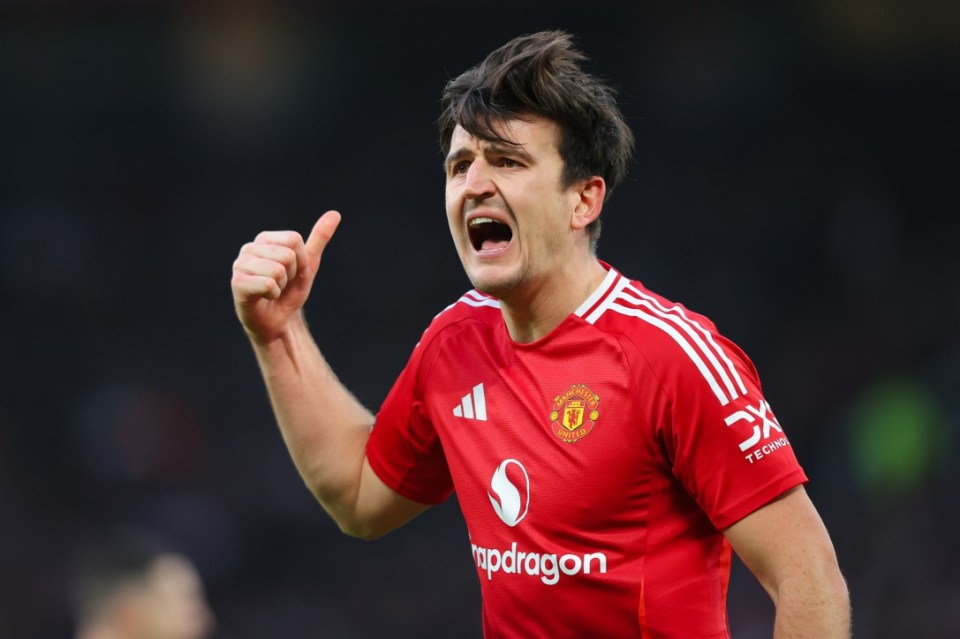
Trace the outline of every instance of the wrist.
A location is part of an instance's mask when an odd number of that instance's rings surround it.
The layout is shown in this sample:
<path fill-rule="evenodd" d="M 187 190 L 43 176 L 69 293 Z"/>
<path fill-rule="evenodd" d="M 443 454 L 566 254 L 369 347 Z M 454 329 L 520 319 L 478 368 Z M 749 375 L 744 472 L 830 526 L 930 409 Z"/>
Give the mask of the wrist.
<path fill-rule="evenodd" d="M 275 327 L 268 328 L 244 325 L 244 330 L 253 347 L 258 350 L 262 349 L 270 350 L 297 339 L 301 335 L 310 335 L 302 311 L 296 311 L 286 321 Z"/>

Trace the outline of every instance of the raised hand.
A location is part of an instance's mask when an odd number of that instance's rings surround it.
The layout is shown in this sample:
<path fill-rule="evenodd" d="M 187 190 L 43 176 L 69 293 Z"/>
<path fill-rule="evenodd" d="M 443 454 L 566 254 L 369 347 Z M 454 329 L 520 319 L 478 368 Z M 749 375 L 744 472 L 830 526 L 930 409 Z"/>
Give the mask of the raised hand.
<path fill-rule="evenodd" d="M 236 312 L 247 333 L 254 342 L 265 344 L 282 337 L 293 319 L 299 319 L 301 309 L 309 296 L 323 252 L 340 222 L 342 216 L 336 211 L 327 211 L 315 224 L 306 242 L 296 231 L 263 231 L 251 242 L 244 245 L 233 265 L 231 284 Z"/>

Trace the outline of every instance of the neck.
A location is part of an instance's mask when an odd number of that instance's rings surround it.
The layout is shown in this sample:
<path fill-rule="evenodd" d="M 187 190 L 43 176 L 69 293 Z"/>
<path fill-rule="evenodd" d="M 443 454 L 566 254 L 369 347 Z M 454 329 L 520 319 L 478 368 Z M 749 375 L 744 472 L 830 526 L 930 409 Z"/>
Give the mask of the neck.
<path fill-rule="evenodd" d="M 552 331 L 582 303 L 600 284 L 607 272 L 592 253 L 588 259 L 566 263 L 540 280 L 531 282 L 521 291 L 507 299 L 501 299 L 501 309 L 509 335 L 515 342 L 528 343 L 541 339 Z"/>

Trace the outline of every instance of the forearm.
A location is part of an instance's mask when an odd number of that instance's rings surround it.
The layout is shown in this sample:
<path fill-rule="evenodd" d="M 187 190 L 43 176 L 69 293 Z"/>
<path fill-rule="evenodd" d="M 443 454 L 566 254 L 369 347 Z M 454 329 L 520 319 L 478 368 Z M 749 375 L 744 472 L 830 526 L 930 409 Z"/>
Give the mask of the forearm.
<path fill-rule="evenodd" d="M 252 343 L 283 439 L 302 478 L 324 508 L 344 530 L 351 528 L 355 517 L 366 444 L 374 418 L 336 377 L 313 340 L 302 318 L 297 317 L 282 337 L 266 344 Z"/>
<path fill-rule="evenodd" d="M 829 571 L 821 575 L 808 575 L 783 582 L 774 596 L 776 615 L 774 639 L 849 639 L 851 635 L 851 625 L 849 595 L 845 583 L 839 571 Z"/>
<path fill-rule="evenodd" d="M 849 595 L 827 530 L 802 486 L 797 486 L 728 528 L 725 533 L 734 549 L 770 596 L 776 606 L 775 639 L 850 639 L 850 614 Z"/>

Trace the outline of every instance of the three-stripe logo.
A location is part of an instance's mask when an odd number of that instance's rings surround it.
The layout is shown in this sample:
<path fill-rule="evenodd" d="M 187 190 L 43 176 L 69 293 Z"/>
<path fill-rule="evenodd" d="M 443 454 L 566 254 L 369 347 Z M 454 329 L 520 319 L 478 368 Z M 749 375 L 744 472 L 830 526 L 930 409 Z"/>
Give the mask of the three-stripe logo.
<path fill-rule="evenodd" d="M 453 408 L 453 415 L 460 418 L 471 419 L 481 421 L 487 421 L 487 416 L 484 390 L 482 382 L 474 387 L 471 392 L 463 396 L 460 403 Z"/>

